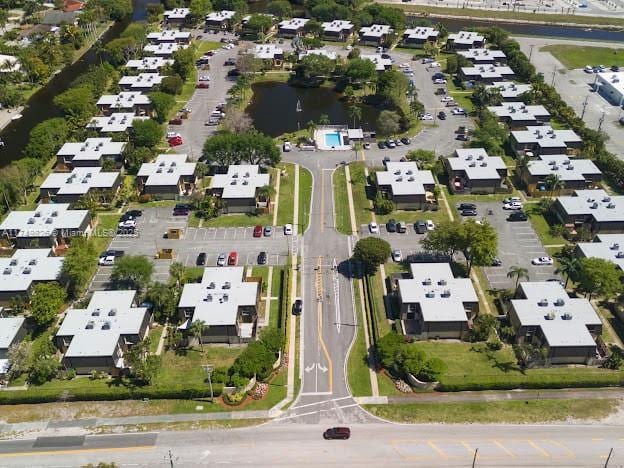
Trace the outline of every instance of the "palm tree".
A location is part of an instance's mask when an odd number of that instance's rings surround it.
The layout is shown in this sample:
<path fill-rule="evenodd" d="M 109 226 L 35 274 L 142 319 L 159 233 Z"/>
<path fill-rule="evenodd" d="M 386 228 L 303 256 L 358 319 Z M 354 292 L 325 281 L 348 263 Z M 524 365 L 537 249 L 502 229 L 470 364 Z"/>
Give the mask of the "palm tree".
<path fill-rule="evenodd" d="M 581 265 L 579 259 L 575 257 L 570 257 L 566 256 L 559 259 L 559 265 L 555 272 L 555 273 L 560 274 L 564 274 L 566 278 L 564 286 L 566 289 L 567 287 L 571 276 L 576 274 L 581 270 Z"/>
<path fill-rule="evenodd" d="M 307 130 L 310 132 L 310 139 L 313 139 L 314 137 L 314 133 L 317 127 L 317 123 L 312 120 L 310 120 L 306 125 Z"/>
<path fill-rule="evenodd" d="M 326 114 L 322 114 L 319 118 L 319 125 L 328 125 L 330 124 L 330 120 L 328 115 Z"/>
<path fill-rule="evenodd" d="M 203 352 L 203 343 L 201 338 L 203 333 L 208 327 L 205 322 L 201 320 L 197 320 L 192 322 L 188 329 L 189 334 L 196 338 L 200 344 L 200 348 Z"/>
<path fill-rule="evenodd" d="M 353 128 L 356 128 L 356 118 L 359 122 L 362 116 L 362 108 L 356 105 L 353 105 L 349 107 L 348 112 L 350 117 L 353 118 Z"/>
<path fill-rule="evenodd" d="M 181 262 L 175 262 L 170 265 L 169 272 L 171 276 L 175 281 L 178 287 L 181 285 L 185 275 L 186 268 Z"/>
<path fill-rule="evenodd" d="M 565 187 L 565 183 L 558 174 L 549 174 L 545 180 L 545 186 L 549 193 L 551 197 L 555 191 L 557 191 Z"/>
<path fill-rule="evenodd" d="M 275 188 L 271 185 L 264 185 L 258 189 L 258 194 L 259 198 L 263 198 L 266 202 L 268 202 L 272 196 L 276 194 Z"/>
<path fill-rule="evenodd" d="M 509 278 L 516 278 L 515 287 L 516 290 L 521 279 L 525 279 L 527 280 L 529 279 L 528 270 L 525 268 L 517 266 L 511 266 L 507 274 L 508 279 Z"/>

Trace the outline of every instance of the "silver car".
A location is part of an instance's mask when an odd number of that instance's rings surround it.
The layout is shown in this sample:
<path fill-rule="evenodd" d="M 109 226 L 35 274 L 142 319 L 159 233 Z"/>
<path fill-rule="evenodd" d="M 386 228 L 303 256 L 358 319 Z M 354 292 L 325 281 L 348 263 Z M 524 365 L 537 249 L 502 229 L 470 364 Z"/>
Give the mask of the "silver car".
<path fill-rule="evenodd" d="M 224 266 L 226 265 L 227 257 L 226 253 L 220 253 L 217 260 L 217 266 Z"/>

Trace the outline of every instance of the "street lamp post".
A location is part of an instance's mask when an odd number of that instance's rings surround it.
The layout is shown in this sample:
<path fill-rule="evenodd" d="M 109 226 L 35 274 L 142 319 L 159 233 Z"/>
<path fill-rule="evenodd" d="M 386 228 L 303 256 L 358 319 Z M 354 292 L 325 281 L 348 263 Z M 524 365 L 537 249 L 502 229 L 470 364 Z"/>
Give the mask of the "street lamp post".
<path fill-rule="evenodd" d="M 210 391 L 211 399 L 211 404 L 213 401 L 214 397 L 213 393 L 213 389 L 211 381 L 211 375 L 214 369 L 214 366 L 209 364 L 205 364 L 207 365 L 202 365 L 202 367 L 207 374 Z"/>

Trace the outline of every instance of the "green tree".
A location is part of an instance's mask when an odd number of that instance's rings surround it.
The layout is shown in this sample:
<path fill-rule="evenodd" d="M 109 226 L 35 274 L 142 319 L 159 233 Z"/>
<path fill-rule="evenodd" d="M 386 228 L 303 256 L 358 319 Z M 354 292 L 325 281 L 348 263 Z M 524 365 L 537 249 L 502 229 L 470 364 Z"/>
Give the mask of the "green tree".
<path fill-rule="evenodd" d="M 486 341 L 490 336 L 495 329 L 497 320 L 494 316 L 487 314 L 481 314 L 473 320 L 473 325 L 470 331 L 470 341 L 474 342 L 481 341 Z"/>
<path fill-rule="evenodd" d="M 148 162 L 152 160 L 155 152 L 151 148 L 145 147 L 136 147 L 131 144 L 128 144 L 124 152 L 124 157 L 127 170 L 129 174 L 135 175 L 140 168 L 142 164 Z"/>
<path fill-rule="evenodd" d="M 213 136 L 207 139 L 204 145 L 202 155 L 202 160 L 209 164 L 216 164 L 222 166 L 245 163 L 250 164 L 256 164 L 274 166 L 278 164 L 281 158 L 281 154 L 278 147 L 274 143 L 272 138 L 253 130 L 240 134 L 234 134 L 225 132 Z"/>
<path fill-rule="evenodd" d="M 79 49 L 84 43 L 84 38 L 82 30 L 78 27 L 74 25 L 70 24 L 66 24 L 61 26 L 60 33 L 60 40 L 62 44 L 71 44 L 75 49 Z"/>
<path fill-rule="evenodd" d="M 175 286 L 180 287 L 183 283 L 186 272 L 186 268 L 183 263 L 178 262 L 174 262 L 170 265 L 169 272 L 171 278 L 174 282 Z"/>
<path fill-rule="evenodd" d="M 46 355 L 42 355 L 36 357 L 31 367 L 28 380 L 32 385 L 41 385 L 51 380 L 56 377 L 61 366 L 59 360 L 54 356 Z"/>
<path fill-rule="evenodd" d="M 354 58 L 348 62 L 344 75 L 347 79 L 349 83 L 360 84 L 373 81 L 377 78 L 377 71 L 374 63 L 368 59 Z"/>
<path fill-rule="evenodd" d="M 204 21 L 206 16 L 212 9 L 212 4 L 210 0 L 191 0 L 189 5 L 191 21 L 192 24 L 196 25 Z"/>
<path fill-rule="evenodd" d="M 59 279 L 60 282 L 67 291 L 70 297 L 74 298 L 80 295 L 84 290 L 97 266 L 97 254 L 92 241 L 82 237 L 72 238 L 72 245 L 65 256 Z M 103 233 L 103 235 L 109 234 L 113 236 L 114 232 L 109 233 Z"/>
<path fill-rule="evenodd" d="M 247 29 L 258 34 L 265 34 L 269 31 L 273 24 L 273 21 L 271 17 L 265 14 L 253 14 L 250 18 L 246 25 Z"/>
<path fill-rule="evenodd" d="M 52 322 L 56 317 L 67 298 L 67 292 L 58 282 L 48 282 L 36 284 L 31 295 L 30 306 L 31 314 L 38 325 L 46 325 Z"/>
<path fill-rule="evenodd" d="M 352 260 L 363 263 L 365 272 L 370 275 L 375 273 L 379 265 L 385 263 L 391 254 L 391 248 L 389 243 L 382 239 L 377 237 L 367 237 L 357 241 L 353 253 Z"/>
<path fill-rule="evenodd" d="M 95 99 L 91 90 L 86 87 L 74 87 L 55 97 L 53 101 L 56 106 L 60 108 L 64 115 L 68 119 L 76 126 L 84 126 L 90 121 L 92 116 L 97 113 L 97 109 L 95 105 Z"/>
<path fill-rule="evenodd" d="M 396 70 L 389 70 L 381 74 L 377 79 L 376 92 L 377 97 L 381 99 L 383 105 L 390 107 L 394 106 L 399 108 L 406 103 L 406 96 L 408 92 L 409 79 L 404 74 Z"/>
<path fill-rule="evenodd" d="M 480 114 L 477 128 L 473 131 L 473 138 L 471 142 L 471 147 L 477 147 L 484 148 L 488 154 L 504 154 L 504 146 L 508 138 L 507 130 L 503 126 L 499 125 L 497 117 L 485 109 Z"/>
<path fill-rule="evenodd" d="M 196 339 L 199 345 L 201 350 L 203 351 L 203 342 L 202 337 L 204 333 L 208 328 L 207 324 L 202 320 L 194 320 L 190 325 L 188 329 L 188 334 Z"/>
<path fill-rule="evenodd" d="M 131 139 L 135 146 L 136 147 L 140 147 L 153 148 L 160 142 L 163 137 L 164 132 L 162 127 L 155 121 L 150 119 L 140 120 L 136 118 L 133 122 L 133 127 Z"/>
<path fill-rule="evenodd" d="M 286 18 L 292 17 L 293 13 L 291 3 L 285 0 L 275 0 L 270 2 L 267 6 L 267 12 L 275 16 L 280 20 Z"/>
<path fill-rule="evenodd" d="M 25 157 L 39 158 L 46 161 L 53 158 L 69 136 L 69 128 L 64 118 L 53 118 L 44 121 L 36 125 L 30 132 L 28 143 L 24 150 Z"/>
<path fill-rule="evenodd" d="M 10 363 L 9 378 L 15 378 L 28 370 L 29 363 L 31 352 L 31 342 L 25 340 L 18 343 L 15 343 L 10 346 L 7 351 L 7 358 Z"/>
<path fill-rule="evenodd" d="M 419 169 L 431 169 L 434 164 L 436 160 L 436 156 L 435 151 L 431 150 L 418 149 L 416 150 L 410 150 L 406 155 L 406 159 L 410 161 L 416 162 Z"/>
<path fill-rule="evenodd" d="M 436 42 L 431 42 L 427 41 L 423 46 L 423 52 L 426 56 L 431 57 L 436 57 L 439 51 L 439 47 Z"/>
<path fill-rule="evenodd" d="M 515 289 L 517 290 L 520 280 L 524 279 L 528 281 L 529 279 L 529 274 L 528 269 L 514 265 L 514 266 L 510 267 L 509 271 L 507 273 L 507 277 L 511 279 L 515 278 Z"/>
<path fill-rule="evenodd" d="M 442 360 L 434 357 L 427 360 L 420 371 L 416 376 L 421 380 L 429 382 L 434 382 L 439 380 L 442 375 L 446 372 L 447 368 L 446 363 Z"/>
<path fill-rule="evenodd" d="M 475 106 L 480 109 L 484 108 L 488 106 L 498 106 L 502 104 L 503 100 L 499 88 L 487 88 L 482 84 L 478 84 L 474 89 L 471 96 L 471 99 Z"/>
<path fill-rule="evenodd" d="M 311 54 L 312 55 L 307 55 L 301 59 L 297 68 L 297 73 L 300 78 L 315 84 L 320 84 L 331 75 L 335 67 L 335 61 L 323 55 Z"/>
<path fill-rule="evenodd" d="M 161 365 L 161 360 L 160 356 L 154 355 L 149 352 L 151 338 L 147 337 L 130 348 L 125 355 L 125 359 L 130 367 L 130 375 L 138 385 L 147 385 L 151 384 L 153 380 L 159 372 Z"/>
<path fill-rule="evenodd" d="M 158 91 L 149 94 L 150 99 L 156 116 L 156 121 L 161 124 L 167 121 L 169 113 L 176 103 L 174 96 L 173 95 Z"/>
<path fill-rule="evenodd" d="M 396 367 L 396 363 L 400 355 L 401 350 L 405 343 L 404 339 L 399 335 L 395 333 L 389 333 L 378 339 L 375 345 L 376 351 L 380 361 L 383 367 L 395 371 L 396 376 L 398 370 Z"/>
<path fill-rule="evenodd" d="M 173 56 L 174 62 L 172 66 L 172 70 L 180 76 L 183 80 L 187 80 L 191 75 L 195 67 L 195 50 L 193 47 L 189 47 L 185 49 L 180 49 L 175 52 Z"/>
<path fill-rule="evenodd" d="M 353 119 L 353 128 L 356 128 L 356 120 L 360 121 L 362 117 L 362 108 L 356 105 L 352 105 L 348 107 L 348 111 L 349 117 Z"/>
<path fill-rule="evenodd" d="M 177 286 L 156 282 L 149 286 L 146 292 L 145 299 L 153 305 L 153 312 L 155 320 L 161 323 L 166 321 L 175 322 L 177 317 L 177 309 L 180 293 L 179 289 Z"/>
<path fill-rule="evenodd" d="M 559 264 L 554 273 L 565 275 L 565 282 L 564 287 L 567 288 L 570 279 L 578 276 L 581 269 L 581 265 L 580 261 L 577 257 L 571 256 L 564 256 L 559 259 L 558 264 Z"/>
<path fill-rule="evenodd" d="M 132 37 L 119 37 L 108 42 L 104 48 L 104 53 L 108 61 L 115 66 L 120 66 L 126 63 L 128 60 L 136 58 L 140 56 L 143 46 L 142 40 L 141 42 Z"/>
<path fill-rule="evenodd" d="M 397 134 L 400 130 L 400 123 L 401 119 L 399 114 L 396 112 L 388 110 L 384 110 L 380 112 L 377 121 L 377 130 L 380 135 L 389 136 Z"/>
<path fill-rule="evenodd" d="M 163 78 L 159 86 L 160 91 L 173 95 L 177 95 L 181 93 L 183 88 L 184 83 L 182 79 L 179 75 L 175 74 Z"/>
<path fill-rule="evenodd" d="M 478 224 L 472 220 L 462 223 L 460 231 L 461 235 L 459 246 L 466 260 L 467 268 L 470 273 L 472 266 L 490 266 L 497 253 L 497 233 L 495 228 L 489 223 Z"/>
<path fill-rule="evenodd" d="M 126 289 L 135 289 L 140 291 L 146 287 L 149 283 L 154 270 L 154 265 L 147 257 L 139 255 L 131 255 L 121 257 L 116 260 L 111 276 L 111 279 L 118 287 Z"/>
<path fill-rule="evenodd" d="M 622 289 L 622 277 L 621 270 L 613 262 L 600 258 L 591 257 L 580 259 L 579 286 L 587 295 L 590 300 L 595 295 L 609 299 L 613 299 L 621 293 Z"/>
<path fill-rule="evenodd" d="M 554 192 L 558 191 L 565 187 L 565 183 L 562 179 L 558 174 L 549 174 L 545 179 L 544 184 L 545 182 L 545 187 L 549 193 L 550 196 L 553 196 Z"/>
<path fill-rule="evenodd" d="M 384 196 L 380 191 L 377 191 L 373 203 L 374 209 L 376 214 L 381 215 L 386 215 L 391 213 L 394 209 L 394 205 L 392 201 Z"/>
<path fill-rule="evenodd" d="M 283 349 L 285 342 L 284 332 L 275 327 L 267 327 L 263 328 L 260 334 L 260 341 L 270 350 L 276 354 Z"/>
<path fill-rule="evenodd" d="M 448 221 L 443 221 L 438 223 L 436 229 L 428 233 L 426 237 L 421 242 L 422 246 L 426 251 L 440 253 L 452 257 L 460 249 L 459 240 L 461 237 L 461 224 L 456 222 Z"/>
<path fill-rule="evenodd" d="M 261 380 L 267 377 L 271 372 L 273 363 L 275 362 L 275 353 L 268 348 L 262 341 L 255 341 L 250 343 L 236 359 L 229 371 L 231 376 L 237 374 L 248 379 L 256 376 Z"/>
<path fill-rule="evenodd" d="M 326 114 L 321 114 L 319 118 L 319 125 L 330 125 L 331 122 L 329 116 Z"/>

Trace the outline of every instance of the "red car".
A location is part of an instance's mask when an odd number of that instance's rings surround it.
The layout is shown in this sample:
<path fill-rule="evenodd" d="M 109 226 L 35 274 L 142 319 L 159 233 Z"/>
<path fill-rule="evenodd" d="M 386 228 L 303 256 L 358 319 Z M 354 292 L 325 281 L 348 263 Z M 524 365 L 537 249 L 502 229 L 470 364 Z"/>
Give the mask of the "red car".
<path fill-rule="evenodd" d="M 169 146 L 172 147 L 182 145 L 183 141 L 181 136 L 178 135 L 168 139 Z"/>
<path fill-rule="evenodd" d="M 196 88 L 201 89 L 209 88 L 209 83 L 204 82 L 200 82 L 196 84 Z"/>
<path fill-rule="evenodd" d="M 324 439 L 329 440 L 339 439 L 346 440 L 350 438 L 350 429 L 347 427 L 334 427 L 326 430 L 323 435 Z"/>
<path fill-rule="evenodd" d="M 253 237 L 262 237 L 263 230 L 262 226 L 258 225 L 256 226 L 255 227 L 253 233 Z"/>
<path fill-rule="evenodd" d="M 228 265 L 232 266 L 236 266 L 238 261 L 238 255 L 236 251 L 233 251 L 229 253 L 228 260 Z"/>

